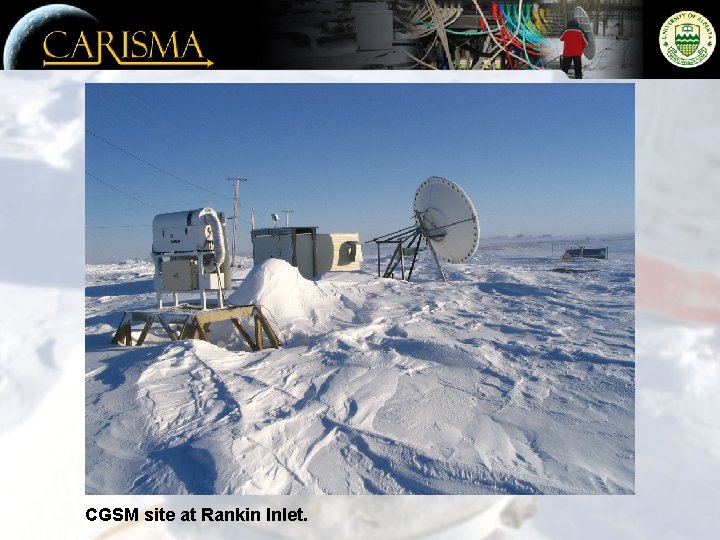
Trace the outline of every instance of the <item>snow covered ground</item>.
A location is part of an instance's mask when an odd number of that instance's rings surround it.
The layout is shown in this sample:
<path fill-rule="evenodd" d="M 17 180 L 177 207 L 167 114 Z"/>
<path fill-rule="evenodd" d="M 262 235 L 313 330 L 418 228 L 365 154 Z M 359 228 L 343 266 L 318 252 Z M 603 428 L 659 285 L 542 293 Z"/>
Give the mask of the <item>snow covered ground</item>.
<path fill-rule="evenodd" d="M 153 307 L 152 264 L 142 261 L 86 266 L 86 491 L 105 494 L 534 494 L 634 493 L 634 235 L 585 238 L 542 237 L 483 240 L 476 256 L 465 265 L 447 265 L 449 283 L 438 282 L 432 258 L 425 252 L 411 282 L 376 278 L 376 262 L 367 255 L 361 273 L 329 273 L 314 281 L 304 280 L 290 265 L 277 260 L 253 269 L 248 258 L 235 273 L 232 303 L 261 303 L 285 344 L 282 348 L 251 352 L 226 326 L 212 326 L 211 343 L 193 340 L 170 342 L 155 335 L 139 348 L 114 347 L 109 342 L 124 310 Z M 610 260 L 559 262 L 563 251 L 572 245 L 609 246 Z"/>

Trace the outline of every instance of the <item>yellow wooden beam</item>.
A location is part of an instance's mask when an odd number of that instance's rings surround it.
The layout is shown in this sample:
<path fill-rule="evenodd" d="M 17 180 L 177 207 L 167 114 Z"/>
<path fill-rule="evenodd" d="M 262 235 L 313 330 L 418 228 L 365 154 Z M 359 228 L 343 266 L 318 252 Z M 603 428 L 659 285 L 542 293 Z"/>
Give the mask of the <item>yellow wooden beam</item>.
<path fill-rule="evenodd" d="M 184 307 L 180 309 L 175 309 L 125 312 L 122 320 L 112 340 L 112 344 L 132 346 L 132 323 L 141 322 L 145 323 L 136 342 L 137 347 L 143 344 L 152 326 L 159 322 L 171 340 L 186 339 L 201 339 L 207 341 L 210 325 L 216 322 L 230 320 L 235 327 L 254 352 L 264 348 L 264 334 L 274 348 L 280 348 L 280 341 L 262 312 L 259 306 L 253 305 L 246 306 L 235 306 L 205 311 Z M 252 317 L 254 325 L 254 339 L 241 324 L 240 319 Z M 172 329 L 171 324 L 181 325 L 179 331 Z"/>

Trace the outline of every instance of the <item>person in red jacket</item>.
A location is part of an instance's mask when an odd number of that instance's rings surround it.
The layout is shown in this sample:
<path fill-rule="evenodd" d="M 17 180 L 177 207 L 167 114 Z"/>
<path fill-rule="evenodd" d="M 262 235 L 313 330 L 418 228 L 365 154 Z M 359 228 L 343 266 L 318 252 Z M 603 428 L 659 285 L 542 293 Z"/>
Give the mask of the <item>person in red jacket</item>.
<path fill-rule="evenodd" d="M 560 60 L 561 69 L 567 74 L 571 63 L 573 64 L 576 78 L 582 79 L 582 64 L 581 57 L 588 43 L 583 32 L 580 28 L 577 20 L 573 19 L 568 21 L 567 28 L 559 39 L 564 42 L 562 56 Z"/>

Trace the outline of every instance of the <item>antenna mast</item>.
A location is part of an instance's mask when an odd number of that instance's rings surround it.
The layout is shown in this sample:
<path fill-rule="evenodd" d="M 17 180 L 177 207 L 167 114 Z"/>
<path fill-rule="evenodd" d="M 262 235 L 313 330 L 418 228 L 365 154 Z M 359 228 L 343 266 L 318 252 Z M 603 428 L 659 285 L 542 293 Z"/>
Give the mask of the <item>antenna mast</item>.
<path fill-rule="evenodd" d="M 286 227 L 289 227 L 289 217 L 290 213 L 294 213 L 294 210 L 283 210 L 282 212 L 286 214 Z"/>
<path fill-rule="evenodd" d="M 240 182 L 245 182 L 248 180 L 246 178 L 236 177 L 228 177 L 227 179 L 234 182 L 235 186 L 234 199 L 233 226 L 232 252 L 231 267 L 236 263 L 236 236 L 239 205 L 239 194 Z"/>

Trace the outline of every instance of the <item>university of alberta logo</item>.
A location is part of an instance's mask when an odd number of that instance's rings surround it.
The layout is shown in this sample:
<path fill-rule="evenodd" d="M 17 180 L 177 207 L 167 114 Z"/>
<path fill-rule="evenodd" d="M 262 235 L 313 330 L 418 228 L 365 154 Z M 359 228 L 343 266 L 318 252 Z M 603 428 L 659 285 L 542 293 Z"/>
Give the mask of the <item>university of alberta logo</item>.
<path fill-rule="evenodd" d="M 683 24 L 675 26 L 675 45 L 680 53 L 689 58 L 695 53 L 700 43 L 700 25 Z"/>
<path fill-rule="evenodd" d="M 689 11 L 676 13 L 667 19 L 660 29 L 660 47 L 663 54 L 670 63 L 682 68 L 695 67 L 705 62 L 713 52 L 716 38 L 713 26 L 704 16 L 696 12 Z"/>

